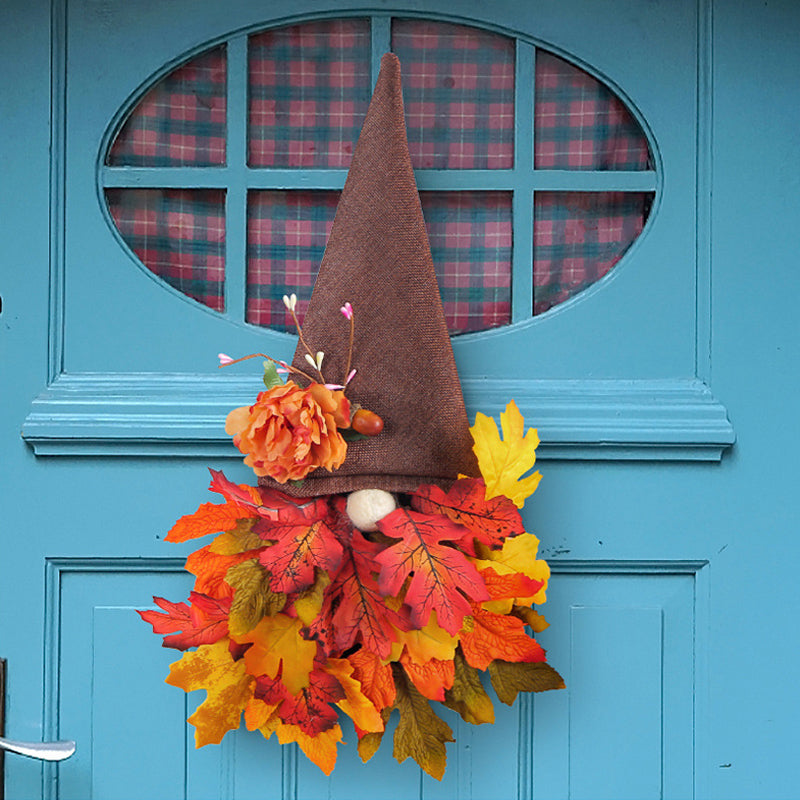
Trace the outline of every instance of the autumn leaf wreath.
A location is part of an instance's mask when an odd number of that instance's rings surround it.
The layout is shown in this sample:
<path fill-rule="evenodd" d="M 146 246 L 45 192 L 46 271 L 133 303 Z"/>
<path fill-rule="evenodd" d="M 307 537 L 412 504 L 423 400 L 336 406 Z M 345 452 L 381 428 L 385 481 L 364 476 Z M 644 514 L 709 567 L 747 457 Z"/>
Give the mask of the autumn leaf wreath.
<path fill-rule="evenodd" d="M 188 691 L 205 689 L 208 697 L 188 720 L 196 729 L 196 746 L 220 742 L 227 731 L 238 728 L 243 712 L 246 729 L 294 743 L 327 774 L 332 771 L 342 734 L 340 712 L 352 718 L 364 762 L 377 751 L 392 711 L 400 715 L 394 734 L 394 757 L 401 762 L 410 756 L 431 776 L 442 779 L 446 764 L 445 743 L 454 741 L 450 726 L 433 711 L 432 702 L 442 703 L 473 725 L 494 722 L 493 704 L 480 679 L 486 671 L 499 700 L 511 706 L 519 693 L 564 687 L 533 635 L 548 626 L 532 605 L 543 603 L 550 569 L 545 561 L 537 558 L 538 538 L 525 530 L 519 511 L 542 477 L 534 468 L 538 438 L 512 400 L 501 416 L 502 439 L 494 419 L 479 413 L 470 431 L 481 477 L 460 477 L 446 490 L 429 483 L 392 499 L 395 509 L 359 530 L 353 502 L 360 492 L 299 499 L 272 487 L 237 485 L 213 469 L 210 490 L 223 496 L 223 504 L 207 503 L 177 521 L 165 540 L 179 543 L 216 533 L 214 540 L 189 555 L 185 567 L 196 579 L 187 604 L 153 598 L 160 609 L 139 611 L 167 646 L 186 652 L 172 667 L 166 682 Z M 265 388 L 253 406 L 232 411 L 227 428 L 255 471 L 293 486 L 313 469 L 344 458 L 357 416 L 344 395 L 344 386 L 312 381 L 305 388 L 276 374 L 300 370 L 267 361 Z M 303 451 L 288 453 L 277 444 L 285 434 Z M 321 355 L 313 354 L 309 362 L 321 368 Z"/>

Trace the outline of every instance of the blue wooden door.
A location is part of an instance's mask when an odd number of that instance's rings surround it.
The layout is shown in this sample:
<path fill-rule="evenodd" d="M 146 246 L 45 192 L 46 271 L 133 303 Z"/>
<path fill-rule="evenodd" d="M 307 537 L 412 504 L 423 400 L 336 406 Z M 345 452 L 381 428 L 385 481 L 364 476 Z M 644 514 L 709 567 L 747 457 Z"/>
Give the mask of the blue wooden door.
<path fill-rule="evenodd" d="M 2 276 L 0 318 L 3 520 L 0 535 L 0 656 L 8 661 L 5 735 L 20 740 L 76 739 L 78 753 L 58 767 L 8 755 L 4 778 L 7 798 L 528 798 L 791 797 L 799 781 L 791 751 L 798 698 L 791 672 L 797 643 L 786 627 L 797 604 L 792 573 L 797 513 L 791 461 L 798 434 L 787 398 L 797 386 L 795 227 L 787 223 L 798 204 L 790 169 L 798 111 L 792 92 L 800 14 L 792 3 L 716 5 L 706 0 L 643 4 L 633 0 L 467 3 L 428 0 L 370 11 L 357 4 L 323 0 L 226 3 L 10 0 L 0 8 L 0 127 Z M 456 736 L 442 783 L 392 759 L 389 737 L 376 757 L 362 766 L 350 728 L 330 779 L 291 748 L 241 730 L 197 751 L 185 719 L 202 699 L 163 684 L 174 653 L 163 649 L 134 612 L 157 594 L 179 601 L 192 585 L 182 566 L 190 547 L 161 541 L 175 519 L 205 501 L 208 465 L 244 482 L 251 479 L 223 432 L 224 415 L 257 391 L 258 377 L 216 374 L 216 352 L 291 355 L 295 341 L 262 314 L 247 285 L 248 225 L 276 214 L 247 215 L 248 199 L 293 191 L 333 192 L 343 184 L 346 163 L 255 169 L 246 144 L 248 43 L 263 32 L 334 18 L 358 19 L 368 39 L 367 99 L 377 57 L 408 20 L 471 28 L 510 45 L 512 125 L 491 158 L 452 165 L 422 165 L 417 180 L 433 217 L 442 192 L 463 193 L 478 210 L 493 192 L 513 233 L 505 295 L 494 293 L 493 323 L 459 330 L 453 341 L 469 412 L 498 413 L 512 396 L 541 436 L 542 485 L 524 514 L 553 569 L 541 641 L 568 688 L 497 708 L 496 725 L 475 727 L 448 716 Z M 196 164 L 139 165 L 109 156 L 123 122 L 152 86 L 183 62 L 222 51 L 223 153 Z M 601 84 L 645 138 L 646 162 L 638 168 L 538 160 L 533 108 L 541 52 Z M 642 223 L 609 273 L 536 307 L 543 290 L 530 264 L 541 259 L 542 213 L 569 193 L 638 195 L 648 200 Z M 145 268 L 117 213 L 134 191 L 204 192 L 204 216 L 223 220 L 225 276 L 204 294 Z M 317 209 L 325 230 L 326 199 Z"/>

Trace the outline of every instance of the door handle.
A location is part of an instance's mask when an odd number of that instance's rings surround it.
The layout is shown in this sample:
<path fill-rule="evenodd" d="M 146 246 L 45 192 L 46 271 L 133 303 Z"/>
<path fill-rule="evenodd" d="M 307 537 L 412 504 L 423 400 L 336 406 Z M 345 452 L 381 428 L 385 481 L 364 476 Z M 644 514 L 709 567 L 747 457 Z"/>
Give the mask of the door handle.
<path fill-rule="evenodd" d="M 0 750 L 10 752 L 44 761 L 62 761 L 73 755 L 76 749 L 76 743 L 72 741 L 60 741 L 39 743 L 15 741 L 0 737 Z"/>

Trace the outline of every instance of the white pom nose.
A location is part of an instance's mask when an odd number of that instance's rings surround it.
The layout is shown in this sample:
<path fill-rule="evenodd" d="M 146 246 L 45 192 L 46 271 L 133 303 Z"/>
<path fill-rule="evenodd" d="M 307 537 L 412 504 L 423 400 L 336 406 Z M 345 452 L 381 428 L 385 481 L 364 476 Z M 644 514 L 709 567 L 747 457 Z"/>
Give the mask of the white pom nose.
<path fill-rule="evenodd" d="M 360 530 L 369 532 L 377 530 L 377 522 L 396 509 L 397 505 L 395 498 L 391 493 L 378 489 L 363 489 L 350 493 L 347 500 L 346 511 L 353 525 Z"/>

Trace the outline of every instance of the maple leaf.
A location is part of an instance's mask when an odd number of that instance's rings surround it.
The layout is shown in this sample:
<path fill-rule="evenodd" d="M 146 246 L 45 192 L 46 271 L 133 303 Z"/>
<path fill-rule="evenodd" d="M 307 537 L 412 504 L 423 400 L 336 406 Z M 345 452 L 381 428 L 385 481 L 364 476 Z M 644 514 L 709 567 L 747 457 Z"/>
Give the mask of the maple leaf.
<path fill-rule="evenodd" d="M 331 587 L 331 594 L 337 598 L 338 604 L 332 616 L 335 647 L 341 651 L 347 650 L 360 638 L 366 648 L 374 652 L 384 659 L 389 657 L 392 642 L 396 639 L 394 626 L 401 629 L 408 627 L 403 617 L 384 603 L 378 584 L 373 574 L 379 567 L 375 559 L 382 550 L 381 546 L 367 540 L 359 531 L 354 531 L 352 537 L 352 549 L 348 548 L 344 562 Z"/>
<path fill-rule="evenodd" d="M 258 531 L 261 536 L 275 542 L 261 553 L 261 562 L 271 573 L 271 587 L 273 591 L 298 592 L 311 586 L 315 580 L 315 567 L 333 574 L 338 570 L 344 550 L 335 533 L 327 522 L 328 507 L 326 501 L 317 501 L 302 507 L 295 507 L 281 519 Z"/>
<path fill-rule="evenodd" d="M 459 544 L 466 549 L 472 548 L 472 537 L 489 546 L 500 547 L 506 538 L 517 535 L 525 531 L 518 509 L 505 495 L 487 498 L 485 482 L 479 478 L 462 478 L 454 483 L 447 493 L 435 485 L 422 485 L 411 497 L 411 506 L 417 510 L 429 514 L 442 513 L 455 523 L 463 526 L 470 532 Z"/>
<path fill-rule="evenodd" d="M 492 567 L 479 570 L 490 596 L 494 600 L 535 596 L 543 587 L 544 581 L 531 578 L 520 572 L 512 572 L 500 574 Z"/>
<path fill-rule="evenodd" d="M 460 636 L 460 645 L 468 663 L 477 669 L 485 670 L 492 661 L 498 659 L 515 662 L 545 661 L 545 652 L 538 643 L 525 632 L 524 623 L 516 617 L 488 612 L 474 605 L 472 625 L 466 625 Z"/>
<path fill-rule="evenodd" d="M 479 671 L 469 665 L 464 658 L 461 652 L 457 650 L 454 659 L 454 679 L 452 687 L 445 692 L 444 705 L 460 714 L 466 722 L 473 724 L 493 723 L 495 719 L 492 701 L 481 683 Z"/>
<path fill-rule="evenodd" d="M 476 414 L 476 422 L 470 429 L 474 443 L 473 449 L 477 458 L 481 474 L 486 482 L 486 498 L 505 495 L 519 508 L 523 507 L 526 498 L 535 491 L 542 476 L 539 472 L 523 477 L 535 464 L 539 438 L 536 430 L 532 428 L 524 433 L 524 419 L 512 399 L 500 416 L 503 436 L 501 440 L 495 420 L 481 413 Z"/>
<path fill-rule="evenodd" d="M 231 530 L 236 527 L 238 520 L 247 515 L 243 513 L 241 507 L 232 503 L 220 505 L 212 503 L 203 503 L 195 513 L 182 516 L 170 530 L 166 536 L 164 541 L 178 543 L 212 534 Z"/>
<path fill-rule="evenodd" d="M 385 722 L 373 701 L 366 694 L 360 681 L 355 677 L 356 671 L 352 662 L 347 659 L 327 659 L 322 668 L 336 678 L 344 691 L 344 698 L 336 702 L 337 706 L 352 719 L 357 730 L 364 732 L 378 732 L 384 730 Z"/>
<path fill-rule="evenodd" d="M 529 692 L 538 692 L 566 688 L 562 677 L 550 665 L 543 661 L 527 663 L 512 663 L 501 660 L 495 660 L 490 664 L 488 669 L 492 685 L 501 701 L 508 705 L 512 705 L 520 691 Z"/>
<path fill-rule="evenodd" d="M 470 613 L 466 596 L 477 602 L 489 599 L 488 592 L 476 569 L 459 550 L 440 543 L 445 540 L 457 540 L 463 536 L 463 529 L 444 516 L 424 514 L 400 507 L 378 522 L 379 530 L 385 535 L 402 541 L 378 553 L 376 560 L 381 566 L 378 582 L 383 593 L 397 595 L 409 575 L 413 575 L 406 591 L 405 601 L 411 609 L 410 616 L 413 625 L 419 629 L 426 624 L 435 608 L 439 625 L 454 636 L 460 630 L 464 617 Z"/>
<path fill-rule="evenodd" d="M 444 660 L 432 659 L 423 664 L 418 663 L 411 659 L 406 650 L 399 660 L 407 676 L 423 696 L 430 700 L 445 701 L 445 690 L 452 688 L 455 675 L 454 670 L 454 662 L 450 660 Z"/>
<path fill-rule="evenodd" d="M 212 552 L 213 543 L 195 551 L 188 556 L 185 565 L 185 569 L 196 576 L 194 590 L 216 597 L 231 597 L 234 591 L 225 581 L 226 574 L 231 567 L 242 562 L 258 556 L 260 551 L 259 549 L 252 550 L 230 555 L 225 555 Z"/>
<path fill-rule="evenodd" d="M 275 732 L 281 745 L 296 742 L 304 754 L 323 771 L 325 775 L 330 775 L 334 768 L 337 756 L 337 743 L 343 739 L 341 728 L 338 724 L 331 728 L 322 732 L 315 736 L 311 736 L 303 731 L 299 726 L 288 724 L 278 724 L 275 728 Z"/>
<path fill-rule="evenodd" d="M 261 497 L 258 489 L 248 486 L 235 484 L 225 477 L 221 471 L 209 469 L 212 479 L 208 490 L 222 494 L 226 500 L 237 505 L 246 511 L 248 516 L 254 515 L 261 504 Z"/>
<path fill-rule="evenodd" d="M 297 725 L 305 733 L 313 737 L 335 726 L 338 720 L 337 711 L 330 705 L 345 699 L 345 692 L 337 678 L 328 672 L 315 668 L 310 674 L 308 686 L 301 689 L 295 694 L 286 698 L 279 707 L 279 714 L 284 723 Z"/>
<path fill-rule="evenodd" d="M 408 679 L 399 665 L 395 665 L 394 672 L 397 695 L 394 708 L 399 711 L 400 717 L 394 736 L 393 756 L 400 764 L 408 757 L 413 758 L 422 769 L 437 780 L 442 780 L 446 765 L 446 756 L 445 743 L 454 741 L 451 728 L 433 712 L 427 700 Z"/>
<path fill-rule="evenodd" d="M 533 580 L 542 582 L 542 586 L 533 596 L 517 597 L 517 604 L 521 605 L 540 604 L 546 602 L 546 588 L 550 573 L 550 568 L 546 561 L 536 558 L 538 551 L 539 539 L 534 535 L 527 532 L 507 540 L 499 551 L 484 548 L 479 544 L 477 548 L 479 554 L 485 558 L 473 562 L 479 570 L 490 568 L 494 569 L 499 575 L 509 575 L 513 573 L 521 573 Z"/>
<path fill-rule="evenodd" d="M 234 590 L 234 596 L 230 606 L 229 628 L 232 635 L 241 635 L 253 629 L 264 616 L 273 616 L 282 610 L 286 604 L 286 594 L 271 591 L 269 584 L 269 575 L 256 559 L 249 559 L 228 569 L 225 580 Z"/>
<path fill-rule="evenodd" d="M 228 613 L 231 600 L 227 598 L 219 599 L 192 591 L 189 598 L 190 604 L 182 603 L 173 603 L 162 598 L 154 597 L 154 602 L 164 611 L 142 610 L 137 612 L 144 621 L 152 625 L 154 634 L 170 633 L 164 638 L 163 646 L 183 650 L 203 644 L 210 644 L 228 636 Z"/>
<path fill-rule="evenodd" d="M 405 647 L 410 657 L 420 665 L 434 658 L 441 660 L 452 660 L 458 643 L 458 638 L 450 634 L 439 626 L 434 614 L 428 624 L 419 629 L 411 629 L 407 631 L 398 630 L 395 634 L 398 641 L 392 646 L 391 661 L 398 661 Z"/>
<path fill-rule="evenodd" d="M 244 655 L 244 661 L 250 674 L 255 676 L 266 675 L 274 679 L 282 668 L 282 680 L 290 694 L 295 694 L 309 685 L 309 676 L 314 666 L 314 662 L 317 651 L 317 643 L 303 638 L 300 634 L 302 622 L 283 613 L 279 613 L 274 616 L 264 617 L 254 629 L 243 635 L 234 637 L 238 643 L 253 643 Z"/>
<path fill-rule="evenodd" d="M 296 596 L 293 605 L 293 610 L 306 626 L 310 625 L 320 616 L 325 596 L 325 591 L 331 582 L 330 574 L 321 570 L 316 570 L 315 582 Z"/>
<path fill-rule="evenodd" d="M 364 732 L 356 729 L 358 737 L 357 748 L 363 763 L 365 763 L 372 758 L 379 748 L 383 738 L 383 730 L 375 732 Z M 385 725 L 388 721 L 390 715 L 391 709 L 387 708 L 381 712 L 381 716 Z"/>
<path fill-rule="evenodd" d="M 373 704 L 377 709 L 382 710 L 393 705 L 396 697 L 396 691 L 391 666 L 383 661 L 374 653 L 363 648 L 347 656 L 347 660 L 353 665 L 352 677 L 359 682 L 362 692 Z"/>
<path fill-rule="evenodd" d="M 253 677 L 247 673 L 244 661 L 234 661 L 228 649 L 228 643 L 222 640 L 213 644 L 201 645 L 196 651 L 184 653 L 180 660 L 172 664 L 166 682 L 183 689 L 187 692 L 204 688 L 207 693 L 206 699 L 188 720 L 196 728 L 195 739 L 197 748 L 210 743 L 219 743 L 227 731 L 239 727 L 241 714 L 253 695 Z"/>

